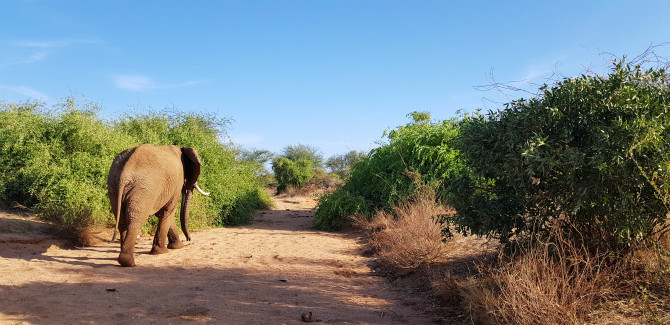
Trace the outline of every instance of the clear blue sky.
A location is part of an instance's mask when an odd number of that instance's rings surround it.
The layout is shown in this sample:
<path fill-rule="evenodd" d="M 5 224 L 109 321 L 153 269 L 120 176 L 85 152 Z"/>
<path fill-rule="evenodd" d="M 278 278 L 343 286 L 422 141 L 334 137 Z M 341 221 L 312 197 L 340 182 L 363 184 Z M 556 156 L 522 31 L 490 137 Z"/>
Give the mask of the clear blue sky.
<path fill-rule="evenodd" d="M 228 133 L 234 144 L 277 152 L 286 146 L 301 143 L 319 148 L 327 157 L 353 150 L 370 150 L 379 141 L 384 130 L 408 123 L 407 114 L 413 111 L 430 111 L 435 119 L 457 117 L 457 110 L 473 111 L 478 108 L 499 108 L 501 103 L 527 94 L 478 90 L 475 86 L 490 84 L 492 78 L 529 89 L 554 73 L 566 76 L 581 74 L 587 67 L 603 73 L 611 55 L 635 57 L 651 45 L 670 41 L 670 1 L 393 1 L 389 0 L 235 1 L 75 1 L 5 0 L 0 3 L 0 101 L 19 102 L 29 99 L 54 104 L 71 95 L 100 104 L 103 116 L 115 116 L 121 113 L 174 108 L 184 111 L 203 111 L 234 119 Z M 670 57 L 670 44 L 656 49 L 658 54 Z"/>

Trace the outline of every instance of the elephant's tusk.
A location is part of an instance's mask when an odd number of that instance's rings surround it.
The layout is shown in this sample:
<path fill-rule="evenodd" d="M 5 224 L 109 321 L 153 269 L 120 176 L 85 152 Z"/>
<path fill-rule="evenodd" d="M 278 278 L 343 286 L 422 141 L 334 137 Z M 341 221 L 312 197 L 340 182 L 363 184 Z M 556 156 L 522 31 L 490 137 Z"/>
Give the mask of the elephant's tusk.
<path fill-rule="evenodd" d="M 197 183 L 195 183 L 195 187 L 197 191 L 206 196 L 207 196 L 211 193 L 208 192 L 205 192 L 201 189 L 199 187 Z"/>

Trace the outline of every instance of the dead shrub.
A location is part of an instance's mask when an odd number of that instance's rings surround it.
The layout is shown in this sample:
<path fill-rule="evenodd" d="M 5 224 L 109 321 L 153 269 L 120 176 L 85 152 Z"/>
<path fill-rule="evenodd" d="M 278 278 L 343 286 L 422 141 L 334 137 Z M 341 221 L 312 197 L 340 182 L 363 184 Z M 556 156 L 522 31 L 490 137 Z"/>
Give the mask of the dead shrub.
<path fill-rule="evenodd" d="M 435 199 L 435 191 L 427 189 L 416 195 L 413 199 L 394 207 L 391 212 L 378 212 L 371 221 L 363 217 L 353 218 L 353 224 L 357 227 L 370 231 L 370 246 L 376 251 L 379 261 L 385 266 L 396 272 L 402 272 L 416 269 L 422 265 L 432 262 L 443 256 L 445 252 L 442 234 L 442 226 L 434 220 L 439 216 L 453 212 L 451 210 L 437 203 Z"/>
<path fill-rule="evenodd" d="M 300 187 L 292 185 L 287 185 L 283 193 L 282 194 L 287 197 L 294 197 L 303 195 L 308 191 L 304 187 Z"/>
<path fill-rule="evenodd" d="M 470 277 L 461 281 L 457 281 L 458 293 L 461 299 L 460 304 L 471 324 L 503 324 L 504 322 L 499 316 L 498 308 L 500 297 L 500 289 L 495 278 L 489 274 L 481 277 Z M 446 294 L 439 291 L 437 292 L 441 294 Z"/>
<path fill-rule="evenodd" d="M 435 290 L 442 299 L 450 299 L 449 304 L 460 298 L 459 305 L 473 324 L 669 324 L 670 322 L 670 237 L 653 238 L 647 242 L 622 250 L 607 249 L 607 253 L 600 253 L 589 241 L 563 239 L 558 233 L 550 240 L 539 241 L 523 246 L 513 257 L 501 250 L 496 263 L 478 265 L 476 273 L 465 278 L 442 276 L 432 278 Z"/>
<path fill-rule="evenodd" d="M 517 255 L 510 258 L 501 253 L 499 267 L 488 270 L 487 275 L 480 279 L 472 279 L 465 283 L 461 283 L 461 291 L 466 307 L 472 314 L 472 320 L 484 320 L 507 324 L 583 324 L 602 297 L 614 294 L 614 282 L 620 273 L 620 269 L 611 263 L 609 254 L 590 251 L 579 241 L 565 239 L 558 233 L 550 240 L 536 241 L 523 247 Z"/>
<path fill-rule="evenodd" d="M 459 284 L 459 279 L 458 279 L 450 274 L 442 275 L 437 275 L 429 271 L 429 277 L 431 281 L 432 289 L 434 290 L 436 298 L 443 304 L 451 306 L 458 306 L 462 300 L 462 296 L 461 291 Z"/>
<path fill-rule="evenodd" d="M 345 182 L 337 175 L 327 173 L 322 170 L 314 170 L 314 177 L 305 184 L 301 186 L 287 185 L 285 190 L 281 193 L 288 197 L 304 196 L 321 195 L 325 193 L 332 193 Z"/>
<path fill-rule="evenodd" d="M 598 322 L 624 316 L 629 318 L 624 322 L 643 322 L 653 324 L 670 324 L 670 233 L 660 233 L 652 236 L 642 243 L 632 248 L 619 263 L 622 267 L 622 272 L 618 284 L 620 291 L 619 295 L 607 302 L 607 307 L 597 313 L 594 318 Z"/>

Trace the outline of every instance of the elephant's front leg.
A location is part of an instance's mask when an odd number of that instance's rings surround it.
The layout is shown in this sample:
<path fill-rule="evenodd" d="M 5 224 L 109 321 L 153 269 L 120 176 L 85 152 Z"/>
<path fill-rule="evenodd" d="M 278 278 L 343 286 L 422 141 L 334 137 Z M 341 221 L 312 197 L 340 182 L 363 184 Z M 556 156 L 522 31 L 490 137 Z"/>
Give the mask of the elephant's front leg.
<path fill-rule="evenodd" d="M 151 252 L 149 254 L 161 254 L 169 252 L 167 246 L 168 233 L 170 226 L 169 218 L 173 218 L 174 210 L 172 214 L 168 213 L 157 213 L 156 215 L 159 221 L 158 222 L 157 230 L 155 234 Z"/>
<path fill-rule="evenodd" d="M 179 236 L 179 232 L 177 227 L 174 221 L 172 221 L 169 228 L 168 235 L 168 243 L 167 247 L 170 249 L 179 249 L 184 247 L 184 245 L 181 241 Z M 173 220 L 175 219 L 170 219 Z"/>

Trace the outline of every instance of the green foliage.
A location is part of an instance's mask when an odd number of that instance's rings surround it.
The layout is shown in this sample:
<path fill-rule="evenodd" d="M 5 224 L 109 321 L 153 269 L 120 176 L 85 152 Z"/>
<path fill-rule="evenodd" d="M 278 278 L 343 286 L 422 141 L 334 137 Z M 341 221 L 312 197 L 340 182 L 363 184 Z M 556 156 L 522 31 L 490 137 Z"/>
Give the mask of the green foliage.
<path fill-rule="evenodd" d="M 349 217 L 354 215 L 371 216 L 375 212 L 371 210 L 370 205 L 362 196 L 356 195 L 349 192 L 346 190 L 340 189 L 333 193 L 322 196 L 319 201 L 316 208 L 314 222 L 313 226 L 317 229 L 332 230 L 340 230 L 346 225 Z"/>
<path fill-rule="evenodd" d="M 294 161 L 303 160 L 307 160 L 311 162 L 314 168 L 318 169 L 323 168 L 323 156 L 318 149 L 312 146 L 301 144 L 296 145 L 289 145 L 284 148 L 282 153 L 280 156 L 288 159 Z"/>
<path fill-rule="evenodd" d="M 421 184 L 432 184 L 436 185 L 438 200 L 446 199 L 446 187 L 450 180 L 460 174 L 464 168 L 458 157 L 458 153 L 453 147 L 453 142 L 458 134 L 458 122 L 454 120 L 435 122 L 426 121 L 425 113 L 421 113 L 418 120 L 412 115 L 414 122 L 388 132 L 388 143 L 374 149 L 365 157 L 353 165 L 347 182 L 333 194 L 325 196 L 319 204 L 315 218 L 315 227 L 327 230 L 337 230 L 352 215 L 362 213 L 370 217 L 375 210 L 389 210 L 395 205 L 412 196 Z M 362 199 L 365 203 L 365 208 L 360 208 Z"/>
<path fill-rule="evenodd" d="M 314 176 L 309 180 L 305 186 L 312 186 L 316 188 L 323 189 L 336 188 L 342 185 L 344 182 L 341 177 L 336 174 L 326 172 L 326 170 L 318 169 L 313 170 Z"/>
<path fill-rule="evenodd" d="M 602 227 L 621 243 L 628 243 L 646 237 L 655 227 L 664 225 L 670 208 L 670 97 L 669 78 L 664 70 L 644 70 L 640 67 L 618 63 L 607 77 L 586 75 L 561 81 L 549 89 L 543 86 L 543 95 L 529 100 L 522 99 L 512 102 L 504 109 L 466 118 L 462 125 L 458 146 L 473 174 L 465 173 L 452 184 L 452 202 L 458 213 L 453 221 L 464 231 L 468 230 L 475 234 L 498 236 L 504 241 L 515 235 L 548 230 L 551 226 L 564 222 L 585 233 Z"/>
<path fill-rule="evenodd" d="M 415 111 L 409 114 L 408 114 L 416 124 L 425 123 L 429 123 L 431 120 L 430 112 L 421 112 Z"/>
<path fill-rule="evenodd" d="M 330 170 L 330 172 L 340 176 L 341 177 L 347 177 L 349 173 L 352 166 L 358 161 L 363 159 L 367 155 L 363 152 L 352 150 L 345 154 L 332 156 L 326 160 L 325 166 Z"/>
<path fill-rule="evenodd" d="M 132 143 L 132 139 L 115 131 L 97 119 L 97 108 L 88 104 L 86 109 L 77 109 L 78 104 L 73 98 L 68 100 L 49 115 L 40 104 L 28 103 L 21 105 L 3 105 L 0 112 L 0 204 L 7 206 L 17 203 L 33 208 L 44 217 L 70 227 L 83 227 L 96 223 L 102 223 L 110 217 L 106 186 L 107 174 L 112 161 L 117 154 Z"/>
<path fill-rule="evenodd" d="M 263 165 L 269 162 L 274 158 L 274 154 L 268 150 L 256 149 L 247 150 L 243 149 L 240 149 L 237 154 L 238 160 L 245 161 L 260 164 L 258 165 Z"/>
<path fill-rule="evenodd" d="M 271 162 L 274 157 L 273 153 L 267 150 L 238 148 L 236 155 L 238 160 L 243 163 L 252 165 L 257 170 L 256 173 L 261 184 L 265 187 L 276 185 L 276 181 L 272 172 L 267 169 L 268 163 Z"/>
<path fill-rule="evenodd" d="M 195 147 L 204 163 L 199 180 L 201 187 L 213 193 L 208 197 L 194 195 L 191 210 L 191 224 L 193 228 L 245 223 L 251 220 L 253 210 L 265 207 L 271 201 L 256 178 L 257 166 L 241 163 L 235 159 L 233 150 L 218 141 L 218 137 L 224 130 L 227 120 L 199 114 L 157 113 L 124 117 L 110 123 L 104 123 L 97 115 L 98 107 L 89 103 L 82 103 L 70 98 L 49 113 L 41 104 L 32 103 L 3 105 L 0 109 L 0 204 L 7 206 L 17 203 L 30 207 L 44 217 L 70 227 L 84 227 L 94 224 L 113 224 L 113 217 L 110 212 L 106 181 L 111 161 L 123 150 L 144 143 L 159 145 L 171 144 Z"/>
<path fill-rule="evenodd" d="M 301 159 L 294 161 L 284 157 L 279 157 L 273 161 L 272 168 L 278 183 L 277 190 L 277 194 L 284 192 L 289 185 L 297 187 L 301 187 L 309 181 L 314 175 L 312 161 L 304 159 Z"/>

